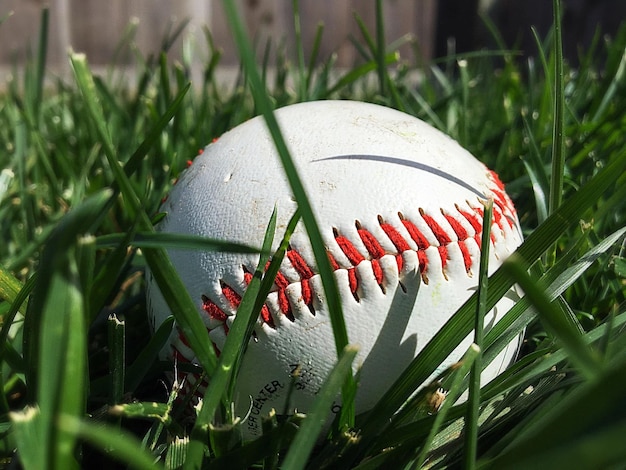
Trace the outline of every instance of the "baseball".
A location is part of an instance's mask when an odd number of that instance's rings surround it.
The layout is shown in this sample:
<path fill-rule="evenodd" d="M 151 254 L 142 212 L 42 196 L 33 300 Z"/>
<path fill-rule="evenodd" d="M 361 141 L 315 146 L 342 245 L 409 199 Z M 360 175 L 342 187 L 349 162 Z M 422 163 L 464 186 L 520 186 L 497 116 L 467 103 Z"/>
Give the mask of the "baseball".
<path fill-rule="evenodd" d="M 356 401 L 356 413 L 369 410 L 433 336 L 477 288 L 484 200 L 494 198 L 489 268 L 490 274 L 521 244 L 522 236 L 515 210 L 498 177 L 452 139 L 415 117 L 382 106 L 350 101 L 319 101 L 286 106 L 275 113 L 312 205 L 335 273 L 350 343 L 361 348 L 353 366 L 360 378 Z M 288 251 L 246 351 L 236 388 L 235 410 L 243 420 L 243 432 L 247 439 L 261 434 L 261 419 L 273 408 L 282 413 L 294 370 L 299 369 L 288 409 L 306 413 L 337 358 L 325 296 L 305 228 L 301 221 L 291 238 Z M 228 132 L 207 147 L 181 177 L 162 206 L 165 216 L 158 226 L 159 231 L 206 236 L 260 247 L 272 212 L 277 207 L 276 249 L 297 206 L 263 118 L 256 117 Z M 169 250 L 170 258 L 195 302 L 217 352 L 223 347 L 250 275 L 258 264 L 258 255 L 176 250 Z M 155 282 L 147 275 L 148 310 L 155 327 L 171 314 Z M 516 354 L 519 341 L 515 340 L 484 370 L 483 381 L 489 381 L 508 366 Z M 170 359 L 194 361 L 194 355 L 177 329 L 162 354 Z M 487 329 L 498 321 L 515 302 L 506 295 L 485 319 Z M 459 359 L 473 340 L 473 333 L 450 355 L 437 372 Z M 187 394 L 197 378 L 190 373 L 185 382 Z"/>

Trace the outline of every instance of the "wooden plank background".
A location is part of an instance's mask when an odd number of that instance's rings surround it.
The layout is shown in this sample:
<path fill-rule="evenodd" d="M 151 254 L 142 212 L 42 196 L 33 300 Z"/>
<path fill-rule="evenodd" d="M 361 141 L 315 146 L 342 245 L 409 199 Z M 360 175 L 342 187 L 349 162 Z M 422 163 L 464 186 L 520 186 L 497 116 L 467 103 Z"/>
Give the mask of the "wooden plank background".
<path fill-rule="evenodd" d="M 166 30 L 186 19 L 191 20 L 184 33 L 199 54 L 206 53 L 203 28 L 209 29 L 217 46 L 224 50 L 222 65 L 238 65 L 237 56 L 225 18 L 220 0 L 31 0 L 0 0 L 0 18 L 6 18 L 0 26 L 0 66 L 8 66 L 16 61 L 22 64 L 28 50 L 36 50 L 42 6 L 48 4 L 50 17 L 48 40 L 48 66 L 53 69 L 67 67 L 67 52 L 69 48 L 86 53 L 91 65 L 111 64 L 120 40 L 131 23 L 138 21 L 134 43 L 143 55 L 158 52 Z M 309 51 L 319 22 L 324 25 L 320 54 L 322 61 L 337 52 L 337 66 L 350 66 L 358 59 L 356 50 L 349 40 L 350 35 L 362 39 L 353 14 L 359 14 L 373 35 L 375 31 L 374 0 L 300 0 L 303 42 L 306 55 Z M 388 43 L 408 34 L 413 34 L 424 58 L 432 57 L 437 0 L 385 0 L 384 5 L 386 36 Z M 275 42 L 282 40 L 286 47 L 293 49 L 294 34 L 292 0 L 237 0 L 251 36 L 260 49 L 264 48 L 266 39 L 271 36 Z M 178 41 L 172 49 L 171 57 L 179 59 L 183 45 Z M 119 65 L 132 62 L 131 53 L 116 57 Z M 409 59 L 415 54 L 407 45 L 401 52 Z"/>
<path fill-rule="evenodd" d="M 133 46 L 144 56 L 158 52 L 166 31 L 186 19 L 191 20 L 185 31 L 185 43 L 194 45 L 194 56 L 199 67 L 207 60 L 203 28 L 210 30 L 216 45 L 224 51 L 220 65 L 238 65 L 238 59 L 225 18 L 221 0 L 0 0 L 0 75 L 14 64 L 23 64 L 28 52 L 36 49 L 42 7 L 47 4 L 50 14 L 48 41 L 48 69 L 54 71 L 65 71 L 69 69 L 67 54 L 68 49 L 86 53 L 91 64 L 96 66 L 114 63 L 121 66 L 133 63 L 132 50 L 116 56 L 118 45 L 129 25 L 136 24 Z M 415 62 L 450 53 L 450 37 L 457 39 L 453 50 L 460 52 L 487 46 L 497 47 L 478 18 L 478 11 L 488 13 L 500 31 L 508 46 L 520 48 L 524 54 L 536 54 L 536 43 L 530 31 L 530 25 L 537 26 L 541 38 L 546 36 L 551 24 L 552 2 L 548 0 L 383 0 L 387 45 L 409 33 L 414 37 L 414 47 L 406 46 L 401 49 L 403 59 Z M 326 60 L 332 52 L 337 54 L 336 66 L 351 67 L 360 58 L 349 36 L 362 40 L 354 15 L 360 16 L 371 33 L 375 32 L 374 0 L 299 0 L 305 55 L 307 59 L 318 24 L 324 25 L 319 59 Z M 563 0 L 563 35 L 565 55 L 572 63 L 576 63 L 580 46 L 589 45 L 599 25 L 601 33 L 613 35 L 626 20 L 626 0 Z M 292 0 L 235 0 L 258 49 L 262 51 L 269 36 L 275 45 L 282 41 L 290 57 L 294 59 L 294 33 Z M 180 39 L 171 49 L 170 58 L 177 59 L 181 57 L 182 45 Z"/>

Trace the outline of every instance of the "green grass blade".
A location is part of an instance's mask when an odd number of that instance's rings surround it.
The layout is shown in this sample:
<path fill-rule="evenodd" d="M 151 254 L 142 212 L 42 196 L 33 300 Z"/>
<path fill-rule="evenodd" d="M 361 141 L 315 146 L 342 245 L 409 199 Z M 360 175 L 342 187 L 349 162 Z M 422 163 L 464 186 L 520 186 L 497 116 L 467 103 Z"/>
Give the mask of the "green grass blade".
<path fill-rule="evenodd" d="M 512 367 L 512 369 L 518 368 L 517 376 L 510 377 L 510 382 L 515 382 L 516 385 L 530 383 L 536 384 L 539 379 L 546 376 L 545 372 L 568 358 L 564 350 L 559 350 L 555 352 L 551 350 L 538 350 L 534 353 L 526 356 Z M 394 445 L 399 446 L 415 446 L 421 442 L 432 424 L 426 420 L 425 431 L 415 423 L 398 427 L 385 434 L 385 439 L 376 444 L 382 449 L 386 449 Z M 606 329 L 602 326 L 586 334 L 584 339 L 589 346 L 601 340 L 606 333 Z M 626 322 L 626 314 L 620 314 L 616 319 L 614 327 L 618 329 L 623 327 Z M 462 408 L 455 407 L 450 413 L 451 417 L 462 417 L 463 413 Z M 484 395 L 491 395 L 487 390 L 494 387 L 491 382 L 484 389 Z M 489 452 L 496 455 L 500 452 Z M 508 371 L 501 375 L 507 375 Z"/>
<path fill-rule="evenodd" d="M 13 276 L 10 272 L 0 265 L 0 299 L 13 303 L 17 297 L 22 287 L 21 283 Z M 26 305 L 20 305 L 19 308 L 22 313 Z"/>
<path fill-rule="evenodd" d="M 535 197 L 538 222 L 541 223 L 546 219 L 549 213 L 548 203 L 550 183 L 543 162 L 541 161 L 540 152 L 527 119 L 524 115 L 523 120 L 525 130 L 531 144 L 531 147 L 528 159 L 523 159 L 524 166 L 531 180 L 533 193 Z"/>
<path fill-rule="evenodd" d="M 33 116 L 39 116 L 41 113 L 41 109 L 40 105 L 43 95 L 45 74 L 45 70 L 47 55 L 48 40 L 49 20 L 49 8 L 46 7 L 41 9 L 41 16 L 37 54 L 37 58 L 35 72 L 34 92 L 28 94 L 34 98 L 31 104 L 35 108 L 31 111 Z"/>
<path fill-rule="evenodd" d="M 626 51 L 624 51 L 615 74 L 612 78 L 610 83 L 606 91 L 602 96 L 602 99 L 591 121 L 594 122 L 598 122 L 609 106 L 614 99 L 615 95 L 620 90 L 620 83 L 624 83 L 626 76 Z"/>
<path fill-rule="evenodd" d="M 577 256 L 578 252 L 574 247 L 571 253 L 566 254 L 542 276 L 538 283 L 551 301 L 561 295 L 568 289 L 603 255 L 622 240 L 626 232 L 626 227 L 605 238 L 581 256 Z M 508 343 L 507 339 L 502 337 L 509 323 L 507 318 L 511 315 L 516 319 L 530 309 L 530 303 L 527 298 L 522 298 L 510 311 L 506 316 L 488 332 L 485 338 L 485 343 L 488 347 L 498 341 L 504 345 Z M 496 385 L 499 379 L 486 386 L 488 388 Z"/>
<path fill-rule="evenodd" d="M 257 70 L 252 49 L 233 1 L 224 0 L 224 5 L 227 17 L 232 30 L 247 73 L 251 89 L 257 108 L 266 121 L 268 129 L 273 139 L 296 201 L 309 237 L 323 285 L 334 335 L 336 352 L 338 356 L 348 343 L 348 334 L 343 316 L 340 297 L 331 265 L 326 252 L 325 246 L 310 203 L 307 196 L 273 112 L 273 105 L 267 93 Z M 353 407 L 346 403 L 342 410 L 346 423 L 352 423 L 354 415 Z M 354 384 L 350 381 L 346 385 L 347 389 L 354 389 Z M 351 394 L 346 389 L 345 394 Z"/>
<path fill-rule="evenodd" d="M 242 302 L 239 307 L 247 320 L 246 322 L 240 321 L 236 328 L 234 324 L 230 334 L 234 334 L 232 344 L 243 344 L 248 341 L 252 334 L 255 321 L 258 317 L 265 302 L 274 284 L 275 279 L 285 255 L 289 247 L 289 241 L 300 219 L 299 211 L 296 210 L 286 227 L 282 240 L 277 250 L 273 255 L 269 267 L 265 268 L 267 264 L 268 258 L 262 255 L 261 260 L 264 264 L 259 263 L 258 275 L 261 276 L 261 270 L 265 269 L 264 274 L 260 283 L 253 285 L 253 289 L 249 297 L 250 300 L 246 299 L 246 303 Z M 263 247 L 264 253 L 271 249 L 272 239 L 269 235 L 274 233 L 276 220 L 273 216 L 268 227 L 268 234 Z M 237 376 L 243 359 L 243 354 L 234 355 L 233 350 L 232 364 L 233 362 L 233 378 Z M 234 390 L 233 389 L 235 382 L 232 381 L 228 397 L 232 399 Z M 252 315 L 248 316 L 248 310 L 252 310 Z M 252 305 L 252 298 L 254 301 Z"/>
<path fill-rule="evenodd" d="M 322 39 L 324 28 L 324 23 L 318 23 L 308 63 L 307 69 L 305 89 L 308 92 L 310 90 L 311 84 L 314 74 L 315 67 L 318 57 Z"/>
<path fill-rule="evenodd" d="M 131 392 L 135 390 L 141 382 L 144 376 L 148 371 L 150 366 L 158 356 L 159 352 L 161 351 L 168 340 L 173 327 L 174 321 L 174 317 L 168 317 L 157 329 L 144 349 L 140 353 L 132 364 L 127 367 L 126 382 L 125 390 Z"/>
<path fill-rule="evenodd" d="M 174 317 L 168 317 L 157 329 L 151 337 L 148 343 L 137 356 L 133 362 L 126 368 L 125 381 L 126 383 L 124 389 L 127 392 L 134 392 L 150 369 L 156 359 L 168 340 L 174 324 Z M 109 389 L 110 377 L 106 376 L 92 381 L 90 387 L 91 392 L 100 395 L 106 395 Z"/>
<path fill-rule="evenodd" d="M 359 42 L 353 41 L 354 44 L 361 56 L 363 60 L 370 61 L 375 59 L 375 54 L 376 46 L 375 41 L 368 29 L 365 23 L 359 14 L 355 11 L 353 14 L 358 28 L 361 33 L 365 45 L 363 45 Z M 369 54 L 366 50 L 366 46 L 369 50 Z"/>
<path fill-rule="evenodd" d="M 586 347 L 579 333 L 556 306 L 550 300 L 547 294 L 535 284 L 525 271 L 522 264 L 518 262 L 517 255 L 513 255 L 503 263 L 505 270 L 521 288 L 534 306 L 546 328 L 560 340 L 563 346 L 567 350 L 572 361 L 588 379 L 594 379 L 601 370 L 601 365 L 598 357 Z"/>
<path fill-rule="evenodd" d="M 298 94 L 300 98 L 299 102 L 306 99 L 308 91 L 305 67 L 304 51 L 302 39 L 300 12 L 299 0 L 292 0 L 292 4 L 295 36 L 295 47 L 297 56 L 298 74 Z"/>
<path fill-rule="evenodd" d="M 89 295 L 88 316 L 89 322 L 93 321 L 101 310 L 117 285 L 120 277 L 131 261 L 134 255 L 134 251 L 128 251 L 128 241 L 132 236 L 134 232 L 134 226 L 119 238 L 120 242 L 115 245 L 111 245 L 115 248 L 111 252 L 107 254 L 105 259 L 99 263 L 99 267 L 95 269 L 94 278 L 91 283 Z M 100 247 L 96 239 L 96 248 Z"/>
<path fill-rule="evenodd" d="M 109 404 L 113 405 L 121 403 L 125 390 L 126 362 L 126 325 L 124 320 L 119 320 L 115 314 L 111 314 L 108 319 L 109 368 L 111 380 L 110 381 Z"/>
<path fill-rule="evenodd" d="M 462 384 L 465 377 L 475 365 L 481 353 L 480 349 L 477 345 L 472 344 L 461 360 L 457 369 L 455 370 L 448 396 L 444 400 L 436 415 L 433 423 L 416 460 L 413 468 L 417 469 L 422 467 L 431 448 L 432 442 L 445 419 L 448 411 L 458 398 L 463 390 Z M 470 452 L 471 457 L 474 458 L 473 452 Z"/>
<path fill-rule="evenodd" d="M 470 82 L 467 60 L 462 59 L 457 62 L 457 66 L 459 71 L 461 100 L 459 105 L 460 109 L 458 113 L 458 133 L 457 140 L 461 146 L 467 148 L 469 141 L 469 130 L 468 132 L 469 124 L 469 104 Z"/>
<path fill-rule="evenodd" d="M 454 347 L 470 332 L 473 324 L 473 314 L 476 308 L 476 294 L 474 294 L 429 342 L 412 362 L 405 372 L 389 389 L 373 410 L 368 420 L 363 423 L 362 432 L 363 438 L 357 448 L 346 454 L 345 459 L 358 458 L 359 452 L 366 453 L 374 438 L 391 417 L 405 402 L 417 387 L 424 382 L 452 351 Z M 565 202 L 536 229 L 517 250 L 518 259 L 523 260 L 519 269 L 527 269 L 550 248 L 568 227 L 578 222 L 583 215 L 619 177 L 626 167 L 626 152 L 622 152 L 612 163 L 597 174 L 591 181 Z M 501 268 L 490 277 L 487 308 L 491 309 L 514 283 Z"/>
<path fill-rule="evenodd" d="M 43 451 L 44 447 L 43 443 L 41 430 L 42 426 L 40 412 L 38 408 L 30 406 L 19 412 L 14 412 L 10 414 L 11 421 L 14 429 L 14 437 L 17 448 L 26 450 L 20 457 L 21 463 L 25 470 L 36 470 L 46 468 L 47 457 Z"/>
<path fill-rule="evenodd" d="M 116 416 L 122 416 L 126 418 L 156 419 L 164 423 L 168 423 L 171 419 L 170 415 L 171 411 L 170 405 L 166 403 L 150 402 L 131 402 L 133 403 L 119 404 L 109 408 L 109 414 Z"/>
<path fill-rule="evenodd" d="M 163 114 L 159 118 L 146 137 L 132 154 L 125 166 L 125 173 L 129 176 L 138 169 L 142 160 L 161 135 L 163 130 L 180 108 L 192 83 L 187 83 L 179 92 Z"/>
<path fill-rule="evenodd" d="M 374 52 L 377 66 L 377 71 L 379 86 L 379 92 L 381 96 L 385 96 L 386 92 L 387 74 L 387 70 L 385 57 L 386 53 L 386 46 L 384 26 L 383 4 L 382 0 L 376 0 L 375 4 L 376 32 L 376 47 Z"/>
<path fill-rule="evenodd" d="M 318 393 L 312 408 L 304 421 L 286 455 L 282 468 L 292 470 L 304 468 L 317 439 L 329 414 L 329 409 L 339 393 L 342 385 L 352 372 L 351 365 L 358 351 L 356 346 L 347 346 L 341 355 L 335 367 L 331 372 Z"/>
<path fill-rule="evenodd" d="M 483 230 L 481 240 L 481 246 L 478 289 L 476 318 L 474 328 L 474 342 L 479 351 L 472 365 L 470 375 L 469 394 L 467 412 L 465 420 L 465 468 L 471 470 L 475 468 L 477 455 L 478 425 L 480 398 L 481 391 L 482 353 L 484 341 L 484 318 L 488 311 L 487 306 L 488 272 L 490 248 L 491 229 L 493 210 L 493 199 L 486 202 L 483 217 Z"/>
<path fill-rule="evenodd" d="M 88 233 L 97 225 L 104 207 L 111 194 L 110 190 L 102 190 L 86 199 L 83 203 L 68 213 L 58 224 L 48 238 L 46 246 L 42 254 L 42 262 L 37 275 L 37 281 L 25 320 L 24 345 L 24 359 L 29 365 L 26 376 L 30 394 L 34 394 L 39 389 L 38 382 L 40 363 L 40 338 L 45 337 L 42 333 L 43 329 L 43 319 L 45 308 L 45 302 L 50 292 L 53 277 L 59 277 L 66 267 L 65 254 L 73 249 L 78 236 Z M 33 396 L 31 402 L 36 401 Z M 69 289 L 72 284 L 67 284 Z"/>
<path fill-rule="evenodd" d="M 59 415 L 80 416 L 84 413 L 86 361 L 86 328 L 84 314 L 84 301 L 81 291 L 80 278 L 75 259 L 71 250 L 63 260 L 65 264 L 64 269 L 58 262 L 59 269 L 48 279 L 49 287 L 42 314 L 38 400 L 41 413 L 41 423 L 42 451 L 50 468 L 61 469 L 78 468 L 74 455 L 74 436 L 57 429 L 56 423 Z"/>
<path fill-rule="evenodd" d="M 619 364 L 601 372 L 597 380 L 589 382 L 560 400 L 556 405 L 524 430 L 509 448 L 488 463 L 484 468 L 552 468 L 565 465 L 583 469 L 590 468 L 609 468 L 613 465 L 624 462 L 626 458 L 626 448 L 620 444 L 626 425 L 623 414 L 617 410 L 622 407 L 623 398 L 626 394 L 626 363 L 622 360 Z"/>
<path fill-rule="evenodd" d="M 62 431 L 71 435 L 75 438 L 79 438 L 89 443 L 108 455 L 122 462 L 129 467 L 138 470 L 153 470 L 163 468 L 151 454 L 147 453 L 141 449 L 141 442 L 133 435 L 125 431 L 112 427 L 104 426 L 86 421 L 70 415 L 62 415 L 59 419 L 59 427 Z"/>
<path fill-rule="evenodd" d="M 207 373 L 212 373 L 216 366 L 217 360 L 206 330 L 194 304 L 167 255 L 164 249 L 144 249 L 144 255 L 152 273 L 168 305 L 175 316 L 180 327 L 195 353 L 198 360 Z M 132 215 L 136 216 L 139 229 L 149 231 L 153 230 L 152 224 L 143 210 L 142 205 L 120 164 L 96 94 L 92 76 L 87 66 L 85 57 L 79 54 L 72 54 L 71 60 L 76 80 L 80 90 L 84 98 L 89 115 L 97 130 L 103 144 L 103 149 L 108 162 L 127 204 L 126 208 Z"/>
<path fill-rule="evenodd" d="M 2 327 L 0 330 L 0 361 L 5 360 L 7 352 L 10 354 L 10 350 L 14 348 L 9 342 L 12 328 L 19 311 L 19 307 L 26 304 L 28 298 L 35 286 L 37 276 L 33 274 L 26 282 L 17 294 L 11 306 L 2 319 Z M 20 365 L 15 364 L 11 364 L 14 369 L 22 373 L 24 372 L 23 361 L 22 357 L 18 355 Z M 0 400 L 0 404 L 8 413 L 8 406 L 4 395 Z M 10 359 L 6 359 L 8 363 Z"/>
<path fill-rule="evenodd" d="M 165 463 L 166 469 L 177 469 L 182 468 L 187 451 L 189 443 L 188 437 L 176 437 L 172 443 L 168 447 Z"/>
<path fill-rule="evenodd" d="M 554 110 L 551 183 L 550 188 L 549 211 L 551 213 L 555 211 L 561 204 L 563 191 L 563 182 L 565 162 L 564 135 L 563 131 L 564 127 L 564 83 L 563 60 L 563 52 L 561 26 L 561 4 L 560 0 L 553 0 L 554 32 L 554 71 L 553 75 L 554 83 Z"/>
<path fill-rule="evenodd" d="M 335 93 L 340 90 L 362 78 L 370 72 L 377 70 L 377 62 L 373 61 L 369 61 L 359 66 L 354 68 L 347 72 L 332 86 L 321 95 L 322 99 L 331 97 Z M 385 64 L 389 65 L 397 62 L 399 58 L 398 52 L 391 52 L 385 55 Z"/>
<path fill-rule="evenodd" d="M 258 305 L 258 311 L 254 309 L 261 284 L 261 280 L 269 255 L 261 255 L 253 277 L 247 287 L 237 311 L 236 316 L 221 354 L 217 369 L 211 377 L 211 381 L 204 397 L 202 406 L 191 434 L 191 438 L 185 463 L 185 468 L 196 468 L 201 464 L 209 426 L 220 402 L 228 390 L 232 393 L 231 383 L 239 365 L 244 351 L 259 313 L 261 305 Z M 266 230 L 263 246 L 265 254 L 269 251 L 273 241 L 276 225 L 276 212 L 274 212 Z M 238 417 L 231 417 L 231 422 L 224 423 L 228 428 L 232 424 L 238 424 Z M 230 406 L 231 398 L 229 395 L 226 406 Z M 229 428 L 226 432 L 232 432 Z M 218 450 L 223 453 L 223 449 Z"/>
<path fill-rule="evenodd" d="M 260 253 L 260 249 L 247 245 L 193 235 L 159 232 L 139 232 L 129 238 L 128 244 L 140 248 L 168 248 L 211 251 L 219 251 L 235 253 Z M 127 237 L 126 234 L 109 234 L 98 237 L 96 245 L 100 248 L 115 248 L 126 241 Z"/>

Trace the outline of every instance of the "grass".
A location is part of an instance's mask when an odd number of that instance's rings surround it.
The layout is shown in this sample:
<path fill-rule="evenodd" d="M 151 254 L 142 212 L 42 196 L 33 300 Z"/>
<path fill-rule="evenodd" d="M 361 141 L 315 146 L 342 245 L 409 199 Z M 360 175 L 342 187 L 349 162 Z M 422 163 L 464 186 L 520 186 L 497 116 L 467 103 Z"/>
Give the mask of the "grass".
<path fill-rule="evenodd" d="M 524 60 L 504 43 L 497 50 L 449 56 L 419 71 L 424 77 L 417 86 L 412 78 L 417 69 L 385 43 L 381 3 L 377 2 L 377 28 L 373 34 L 356 18 L 362 37 L 354 41 L 361 60 L 350 70 L 338 74 L 331 58 L 304 55 L 300 47 L 295 66 L 277 49 L 276 63 L 269 64 L 269 44 L 259 70 L 233 3 L 224 3 L 243 61 L 238 81 L 224 90 L 215 78 L 220 56 L 208 32 L 203 83 L 188 84 L 189 62 L 169 64 L 166 52 L 183 28 L 174 28 L 157 57 L 137 57 L 137 86 L 131 90 L 113 68 L 107 80 L 93 75 L 85 56 L 70 54 L 74 78 L 44 86 L 48 13 L 43 9 L 40 40 L 33 58 L 0 96 L 0 221 L 0 316 L 0 453 L 4 467 L 19 462 L 25 469 L 121 467 L 146 468 L 395 468 L 444 467 L 497 468 L 609 467 L 626 461 L 623 439 L 626 428 L 625 242 L 626 160 L 626 27 L 614 38 L 597 37 L 574 70 L 561 60 L 559 27 L 547 39 L 537 38 L 538 60 Z M 241 354 L 241 348 L 268 288 L 269 279 L 258 269 L 242 303 L 223 354 L 216 358 L 193 306 L 163 252 L 169 246 L 240 251 L 255 249 L 223 241 L 164 236 L 153 231 L 159 203 L 189 160 L 213 138 L 258 113 L 267 119 L 320 260 L 325 259 L 323 247 L 315 235 L 315 222 L 273 118 L 272 109 L 299 101 L 345 97 L 379 103 L 416 115 L 451 135 L 500 175 L 516 204 L 527 241 L 482 288 L 479 312 L 490 308 L 516 282 L 527 293 L 497 326 L 479 339 L 484 363 L 525 328 L 525 342 L 519 362 L 482 389 L 466 377 L 480 352 L 470 349 L 461 368 L 441 378 L 453 398 L 470 386 L 470 405 L 446 399 L 437 414 L 427 412 L 432 386 L 413 393 L 476 323 L 478 295 L 469 300 L 432 340 L 367 417 L 355 416 L 347 405 L 340 424 L 357 427 L 359 433 L 339 432 L 320 441 L 317 415 L 340 390 L 350 397 L 352 347 L 348 345 L 331 276 L 324 274 L 325 289 L 337 306 L 333 322 L 339 361 L 311 413 L 295 436 L 277 421 L 267 420 L 268 435 L 243 445 L 229 424 L 237 424 L 225 404 Z M 163 371 L 172 366 L 155 360 L 173 325 L 168 321 L 153 335 L 147 322 L 142 273 L 147 265 L 156 275 L 205 372 L 213 378 L 194 428 L 187 427 L 173 396 L 163 384 Z M 132 27 L 119 48 L 132 47 Z M 269 66 L 276 69 L 274 82 L 267 82 Z M 269 220 L 268 239 L 274 234 Z"/>

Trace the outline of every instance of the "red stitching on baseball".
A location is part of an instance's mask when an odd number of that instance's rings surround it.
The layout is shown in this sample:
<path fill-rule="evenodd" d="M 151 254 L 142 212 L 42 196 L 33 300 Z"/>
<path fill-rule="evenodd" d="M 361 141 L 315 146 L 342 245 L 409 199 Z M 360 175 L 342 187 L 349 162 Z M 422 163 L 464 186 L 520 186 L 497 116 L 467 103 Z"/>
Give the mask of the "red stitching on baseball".
<path fill-rule="evenodd" d="M 394 254 L 399 271 L 403 270 L 402 252 L 412 249 L 407 240 L 392 226 L 378 218 L 381 227 L 396 249 L 398 253 L 387 253 L 375 236 L 356 222 L 357 232 L 369 255 L 374 277 L 383 290 L 384 277 L 380 259 L 387 254 Z M 348 238 L 339 234 L 338 229 L 333 229 L 335 240 L 351 265 L 347 270 L 349 287 L 356 300 L 359 300 L 358 294 L 359 282 L 356 272 L 356 266 L 367 259 Z M 313 296 L 309 280 L 316 274 L 296 249 L 289 247 L 285 254 L 300 277 L 302 301 L 314 312 L 312 301 Z M 432 246 L 426 237 L 416 225 L 399 213 L 400 220 L 417 246 L 417 253 L 421 275 L 424 282 L 428 284 L 427 272 L 429 260 L 424 250 Z M 442 269 L 446 266 L 448 259 L 446 245 L 453 242 L 442 227 L 421 209 L 420 214 L 440 244 L 437 248 L 442 260 Z M 275 277 L 275 283 L 279 309 L 290 321 L 295 321 L 286 291 L 290 283 L 286 276 L 280 270 Z M 443 214 L 457 236 L 466 271 L 469 273 L 472 263 L 470 254 L 465 243 L 471 237 L 462 225 L 450 216 Z M 212 300 L 202 295 L 202 307 L 209 317 L 222 323 L 226 334 L 228 330 L 226 322 L 228 315 Z M 221 281 L 222 293 L 231 306 L 236 309 L 241 301 L 241 296 L 230 286 Z M 268 306 L 264 305 L 261 314 L 262 321 L 271 327 L 275 327 Z M 481 230 L 480 222 L 468 212 L 464 215 L 475 229 Z M 328 256 L 334 271 L 342 268 L 329 251 Z M 245 270 L 243 279 L 247 286 L 253 275 Z"/>
<path fill-rule="evenodd" d="M 360 223 L 357 222 L 357 232 L 370 256 L 374 259 L 380 258 L 386 254 L 385 251 L 373 234 L 366 230 L 361 227 Z"/>
<path fill-rule="evenodd" d="M 214 303 L 206 296 L 202 295 L 202 308 L 209 316 L 212 319 L 223 322 L 227 319 L 227 315 Z"/>
<path fill-rule="evenodd" d="M 515 211 L 513 207 L 512 202 L 506 193 L 504 184 L 493 170 L 489 170 L 489 175 L 496 188 L 491 188 L 494 198 L 494 204 L 500 211 L 497 223 L 500 228 L 502 228 L 502 215 L 510 228 L 514 228 L 515 222 L 513 215 Z M 496 210 L 494 210 L 494 221 L 495 219 Z"/>
<path fill-rule="evenodd" d="M 336 229 L 333 229 L 335 240 L 343 253 L 345 254 L 352 266 L 356 266 L 366 258 L 356 249 L 352 242 L 345 237 L 340 235 Z"/>
<path fill-rule="evenodd" d="M 309 279 L 309 278 L 313 277 L 314 273 L 312 269 L 308 265 L 306 262 L 298 252 L 290 248 L 286 253 L 287 258 L 290 260 L 292 265 L 296 270 L 301 278 Z"/>
<path fill-rule="evenodd" d="M 430 245 L 425 237 L 413 223 L 403 218 L 400 218 L 403 224 L 418 247 L 417 253 L 419 264 L 419 269 L 424 283 L 428 284 L 428 280 L 426 273 L 428 269 L 429 261 L 425 251 Z"/>
<path fill-rule="evenodd" d="M 480 248 L 482 228 L 483 208 L 478 206 L 465 210 L 455 206 L 461 219 L 441 210 L 442 215 L 450 227 L 446 229 L 433 217 L 420 208 L 419 212 L 424 224 L 428 227 L 437 243 L 431 243 L 425 233 L 413 222 L 407 219 L 402 213 L 397 213 L 401 223 L 417 247 L 416 251 L 421 276 L 424 283 L 428 284 L 429 259 L 426 250 L 432 247 L 436 247 L 440 257 L 443 274 L 447 279 L 445 269 L 449 261 L 448 245 L 456 242 L 461 253 L 466 272 L 471 276 L 472 257 L 467 242 L 472 239 Z M 399 273 L 402 269 L 403 263 L 402 253 L 414 249 L 409 240 L 398 230 L 378 216 L 378 224 L 396 250 L 392 252 L 386 250 L 380 240 L 370 231 L 362 227 L 359 221 L 355 222 L 357 233 L 365 249 L 363 253 L 350 239 L 340 234 L 337 229 L 333 229 L 335 241 L 349 263 L 349 266 L 342 266 L 328 250 L 328 257 L 334 271 L 344 269 L 347 273 L 349 288 L 355 299 L 359 301 L 358 291 L 360 282 L 357 276 L 356 268 L 361 262 L 369 259 L 375 279 L 384 292 L 384 274 L 380 262 L 381 258 L 389 253 L 395 257 Z M 298 276 L 301 289 L 301 299 L 314 315 L 313 296 L 310 280 L 316 273 L 299 252 L 289 246 L 285 255 Z M 290 321 L 295 321 L 287 290 L 292 283 L 283 272 L 279 271 L 274 282 L 278 308 Z M 503 215 L 507 212 L 514 216 L 515 211 L 505 194 L 494 208 L 493 225 L 503 229 L 503 219 L 511 223 L 512 218 Z M 216 320 L 224 325 L 224 332 L 228 333 L 227 322 L 228 314 L 206 296 L 202 296 L 202 307 L 211 319 Z M 221 291 L 227 302 L 235 309 L 239 306 L 242 297 L 230 286 L 221 281 Z M 261 311 L 261 320 L 269 326 L 276 328 L 267 303 Z M 244 269 L 244 281 L 246 285 L 250 282 L 252 275 Z M 463 219 L 473 228 L 473 234 L 463 225 Z M 494 176 L 494 183 L 499 189 L 502 183 Z M 491 238 L 492 244 L 497 240 L 493 232 Z M 453 232 L 457 240 L 453 240 Z"/>
<path fill-rule="evenodd" d="M 457 211 L 468 221 L 473 228 L 475 232 L 474 238 L 480 250 L 481 247 L 481 235 L 482 227 L 481 218 L 480 220 L 473 214 L 469 212 L 462 210 L 457 206 L 456 207 Z"/>
<path fill-rule="evenodd" d="M 450 225 L 457 236 L 459 241 L 468 239 L 470 237 L 465 228 L 453 217 L 451 215 L 445 214 L 442 209 L 442 213 Z M 458 243 L 458 245 L 462 254 L 465 268 L 466 272 L 470 273 L 472 263 L 471 256 L 467 247 L 466 243 Z"/>
<path fill-rule="evenodd" d="M 445 231 L 432 217 L 428 215 L 420 208 L 420 214 L 431 230 L 439 243 L 438 250 L 440 255 L 442 266 L 443 271 L 444 269 L 444 277 L 445 275 L 445 269 L 449 258 L 448 255 L 447 245 L 452 242 L 450 238 Z"/>
<path fill-rule="evenodd" d="M 289 302 L 286 293 L 286 289 L 289 285 L 288 279 L 279 271 L 276 276 L 274 281 L 278 289 L 277 291 L 278 295 L 278 302 L 280 307 L 282 311 L 286 311 L 289 307 Z M 270 263 L 269 260 L 265 268 L 267 269 Z"/>

